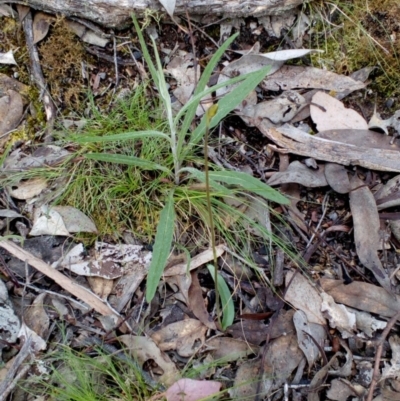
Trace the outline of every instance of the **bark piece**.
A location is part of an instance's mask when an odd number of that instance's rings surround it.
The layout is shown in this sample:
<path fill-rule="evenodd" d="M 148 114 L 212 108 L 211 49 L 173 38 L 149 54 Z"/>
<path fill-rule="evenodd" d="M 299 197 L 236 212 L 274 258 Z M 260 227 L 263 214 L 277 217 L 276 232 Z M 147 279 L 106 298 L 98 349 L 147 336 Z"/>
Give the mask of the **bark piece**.
<path fill-rule="evenodd" d="M 83 5 L 81 0 L 71 0 L 67 2 L 63 0 L 27 0 L 24 4 L 33 8 L 51 13 L 60 14 L 87 19 L 107 27 L 121 28 L 130 25 L 131 21 L 131 15 L 134 14 L 138 17 L 142 16 L 150 10 L 155 11 L 166 11 L 158 0 L 87 0 Z M 177 0 L 175 10 L 175 15 L 186 15 L 186 11 L 189 15 L 211 15 L 229 17 L 236 17 L 270 15 L 280 14 L 303 3 L 305 0 L 257 0 L 250 2 L 243 2 L 235 0 L 212 1 L 202 0 Z"/>
<path fill-rule="evenodd" d="M 279 146 L 285 148 L 286 152 L 345 165 L 357 165 L 374 170 L 385 171 L 400 172 L 400 146 L 397 144 L 390 145 L 391 138 L 381 134 L 366 130 L 334 130 L 316 135 L 312 136 L 288 124 L 286 124 L 277 129 L 268 127 L 262 120 L 257 126 L 260 131 Z M 364 140 L 364 144 L 353 144 L 349 142 L 357 136 L 358 141 Z M 322 137 L 326 135 L 329 139 Z"/>

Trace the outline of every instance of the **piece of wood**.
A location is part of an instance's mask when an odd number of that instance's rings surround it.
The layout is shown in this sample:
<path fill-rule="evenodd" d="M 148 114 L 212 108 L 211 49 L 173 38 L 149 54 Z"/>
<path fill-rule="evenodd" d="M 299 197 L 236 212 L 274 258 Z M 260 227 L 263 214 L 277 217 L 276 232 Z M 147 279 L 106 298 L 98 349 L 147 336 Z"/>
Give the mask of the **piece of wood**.
<path fill-rule="evenodd" d="M 117 321 L 121 320 L 121 316 L 109 305 L 107 301 L 103 300 L 89 290 L 76 283 L 74 281 L 32 254 L 11 241 L 2 239 L 0 242 L 0 246 L 9 252 L 9 253 L 32 266 L 45 275 L 53 280 L 64 289 L 81 300 L 85 302 L 97 312 L 105 316 L 111 316 L 115 317 Z"/>
<path fill-rule="evenodd" d="M 63 0 L 27 0 L 23 1 L 15 0 L 0 0 L 0 3 L 14 3 L 21 4 L 32 7 L 33 9 L 40 10 L 54 14 L 60 14 L 70 17 L 77 17 L 93 21 L 103 26 L 117 28 L 125 27 L 131 24 L 131 15 L 134 14 L 138 17 L 142 17 L 150 11 L 160 11 L 165 12 L 158 0 L 71 0 L 67 1 Z M 263 16 L 280 14 L 301 4 L 305 1 L 302 0 L 201 0 L 177 0 L 174 15 L 186 15 L 186 11 L 189 16 L 198 15 L 229 17 Z"/>
<path fill-rule="evenodd" d="M 314 158 L 320 160 L 337 163 L 348 166 L 359 166 L 379 171 L 400 172 L 400 148 L 396 145 L 390 145 L 391 138 L 382 134 L 378 134 L 380 139 L 375 148 L 345 143 L 314 136 L 307 133 L 293 126 L 286 124 L 279 128 L 271 128 L 261 120 L 256 126 L 261 132 L 286 152 Z M 376 133 L 365 133 L 370 137 Z"/>

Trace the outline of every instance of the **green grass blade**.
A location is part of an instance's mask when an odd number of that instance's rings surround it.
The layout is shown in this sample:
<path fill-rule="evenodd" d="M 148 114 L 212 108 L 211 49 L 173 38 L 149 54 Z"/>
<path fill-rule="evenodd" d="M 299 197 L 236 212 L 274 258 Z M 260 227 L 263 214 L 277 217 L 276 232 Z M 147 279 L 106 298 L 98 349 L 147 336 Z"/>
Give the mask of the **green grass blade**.
<path fill-rule="evenodd" d="M 146 296 L 146 300 L 150 303 L 156 293 L 157 287 L 167 262 L 168 257 L 171 250 L 171 246 L 173 238 L 175 218 L 175 214 L 173 196 L 173 191 L 171 191 L 163 209 L 160 214 L 160 220 L 157 229 L 157 231 L 153 248 L 152 258 L 147 278 Z"/>
<path fill-rule="evenodd" d="M 245 79 L 235 88 L 220 99 L 218 103 L 218 110 L 216 114 L 212 119 L 209 127 L 213 128 L 227 115 L 248 96 L 251 91 L 263 80 L 270 70 L 270 65 L 257 71 L 245 75 Z M 191 147 L 199 143 L 205 134 L 206 124 L 206 116 L 204 116 L 201 122 L 191 135 L 190 142 L 181 157 L 184 158 Z"/>
<path fill-rule="evenodd" d="M 73 140 L 78 143 L 84 143 L 105 142 L 123 141 L 139 139 L 150 137 L 160 137 L 169 140 L 169 136 L 159 131 L 148 130 L 144 131 L 126 132 L 125 133 L 103 136 L 82 136 L 74 138 Z"/>
<path fill-rule="evenodd" d="M 138 36 L 143 56 L 147 64 L 152 78 L 156 85 L 157 86 L 159 77 L 156 69 L 154 65 L 151 57 L 148 50 L 145 39 L 144 39 L 143 35 L 136 18 L 137 17 L 133 16 L 132 17 L 136 32 Z"/>
<path fill-rule="evenodd" d="M 213 72 L 215 67 L 225 52 L 231 44 L 237 37 L 239 33 L 237 33 L 226 40 L 218 50 L 214 54 L 201 75 L 193 94 L 193 98 L 203 92 Z M 183 141 L 184 137 L 187 133 L 192 122 L 195 116 L 196 110 L 199 102 L 203 97 L 206 93 L 197 100 L 190 104 L 190 107 L 188 107 L 187 112 L 183 121 L 180 133 L 180 140 L 178 144 L 178 151 L 180 151 Z M 181 115 L 179 118 L 181 118 L 182 114 Z"/>
<path fill-rule="evenodd" d="M 188 172 L 190 175 L 192 177 L 203 183 L 207 182 L 206 181 L 205 173 L 204 172 L 194 168 L 188 167 L 180 169 L 180 172 Z M 232 194 L 232 191 L 224 186 L 218 183 L 214 180 L 210 180 L 209 185 L 217 191 L 222 195 L 226 195 L 228 196 Z"/>
<path fill-rule="evenodd" d="M 213 171 L 209 173 L 211 179 L 218 181 L 223 182 L 229 185 L 233 185 L 240 186 L 244 189 L 259 195 L 266 199 L 277 203 L 284 204 L 288 204 L 291 202 L 280 193 L 257 178 L 253 177 L 247 173 L 231 171 Z"/>
<path fill-rule="evenodd" d="M 222 317 L 221 324 L 223 331 L 232 324 L 234 320 L 235 311 L 234 310 L 234 305 L 232 297 L 229 288 L 224 279 L 219 273 L 218 276 L 218 293 L 220 297 L 221 303 Z M 207 267 L 215 282 L 215 267 L 208 263 Z"/>
<path fill-rule="evenodd" d="M 112 163 L 124 164 L 127 165 L 136 166 L 145 170 L 158 170 L 163 171 L 169 174 L 172 172 L 165 167 L 156 163 L 136 157 L 132 156 L 127 156 L 119 154 L 97 153 L 90 153 L 84 156 L 87 158 L 94 160 Z"/>

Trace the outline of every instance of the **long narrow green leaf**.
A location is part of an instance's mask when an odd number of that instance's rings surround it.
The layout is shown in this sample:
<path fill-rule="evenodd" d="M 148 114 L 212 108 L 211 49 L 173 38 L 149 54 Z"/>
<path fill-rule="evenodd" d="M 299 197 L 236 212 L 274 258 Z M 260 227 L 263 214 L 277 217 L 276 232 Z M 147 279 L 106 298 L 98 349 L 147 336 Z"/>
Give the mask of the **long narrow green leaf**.
<path fill-rule="evenodd" d="M 208 174 L 213 180 L 223 182 L 229 185 L 233 185 L 240 186 L 244 189 L 259 195 L 266 199 L 277 203 L 284 204 L 289 204 L 290 201 L 280 193 L 257 178 L 253 177 L 247 173 L 231 171 L 213 171 Z"/>
<path fill-rule="evenodd" d="M 171 250 L 171 246 L 173 238 L 175 218 L 174 202 L 173 197 L 173 191 L 171 191 L 163 209 L 160 215 L 160 220 L 158 225 L 153 249 L 152 258 L 147 278 L 146 296 L 146 300 L 150 303 L 156 293 L 157 287 L 167 262 L 168 257 Z"/>
<path fill-rule="evenodd" d="M 146 160 L 138 158 L 139 157 L 121 155 L 117 154 L 99 153 L 90 153 L 84 156 L 89 159 L 107 162 L 111 163 L 115 163 L 136 166 L 141 168 L 145 170 L 158 170 L 163 171 L 169 174 L 172 172 L 165 167 L 159 164 Z"/>
<path fill-rule="evenodd" d="M 203 92 L 213 72 L 215 67 L 225 52 L 231 44 L 237 37 L 239 33 L 233 35 L 224 42 L 220 48 L 216 51 L 204 70 L 197 84 L 193 94 L 193 97 Z M 188 109 L 181 127 L 178 145 L 178 150 L 179 154 L 185 137 L 194 118 L 198 104 L 203 97 L 202 95 L 197 101 L 189 102 L 190 106 Z"/>
<path fill-rule="evenodd" d="M 81 136 L 74 138 L 74 141 L 78 143 L 84 143 L 105 142 L 124 141 L 144 138 L 151 137 L 160 137 L 165 139 L 170 140 L 169 136 L 159 131 L 148 130 L 144 131 L 140 131 L 128 132 L 118 134 L 103 136 Z"/>
<path fill-rule="evenodd" d="M 218 111 L 211 121 L 209 127 L 213 128 L 227 115 L 248 96 L 251 91 L 257 86 L 268 73 L 270 70 L 270 66 L 268 66 L 256 71 L 245 75 L 245 80 L 242 82 L 230 92 L 221 98 L 218 103 Z M 181 152 L 181 161 L 186 156 L 191 147 L 200 142 L 204 135 L 206 126 L 206 118 L 204 116 L 201 122 L 191 135 L 190 142 L 184 152 Z"/>
<path fill-rule="evenodd" d="M 221 325 L 223 330 L 224 330 L 232 324 L 234 320 L 234 315 L 235 313 L 233 300 L 229 288 L 224 279 L 219 273 L 218 276 L 218 292 L 221 301 L 222 317 Z M 207 267 L 215 283 L 215 267 L 208 263 Z"/>
<path fill-rule="evenodd" d="M 143 56 L 148 66 L 151 76 L 153 80 L 157 85 L 158 82 L 158 74 L 151 57 L 147 48 L 146 42 L 144 38 L 141 30 L 135 16 L 132 16 L 132 17 L 136 32 L 138 36 Z"/>
<path fill-rule="evenodd" d="M 191 177 L 195 178 L 199 181 L 203 183 L 207 182 L 206 181 L 205 173 L 204 172 L 194 168 L 188 167 L 184 168 L 183 168 L 178 172 L 182 173 L 183 172 L 187 172 L 189 173 Z M 224 186 L 218 183 L 214 180 L 209 180 L 210 187 L 224 195 L 231 195 L 232 191 Z"/>

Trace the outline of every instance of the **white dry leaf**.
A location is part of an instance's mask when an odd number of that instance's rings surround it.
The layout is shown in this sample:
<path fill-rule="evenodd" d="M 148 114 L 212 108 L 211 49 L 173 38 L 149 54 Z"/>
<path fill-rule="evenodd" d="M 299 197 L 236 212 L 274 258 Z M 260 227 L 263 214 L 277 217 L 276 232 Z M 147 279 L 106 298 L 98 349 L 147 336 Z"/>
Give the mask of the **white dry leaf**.
<path fill-rule="evenodd" d="M 54 206 L 50 208 L 60 214 L 68 231 L 71 233 L 77 233 L 81 232 L 96 233 L 98 232 L 96 227 L 93 221 L 82 212 L 74 207 L 68 206 Z"/>
<path fill-rule="evenodd" d="M 60 214 L 54 210 L 51 209 L 44 205 L 39 209 L 41 210 L 35 212 L 34 221 L 33 226 L 29 234 L 30 236 L 51 235 L 65 236 L 69 236 L 70 234 L 66 227 Z"/>
<path fill-rule="evenodd" d="M 338 329 L 341 333 L 343 338 L 345 339 L 353 336 L 356 329 L 356 318 L 355 314 L 349 311 L 344 305 L 338 304 L 334 301 L 333 297 L 323 292 L 321 294 L 322 302 L 321 307 L 321 311 L 325 317 L 329 320 L 330 327 Z"/>
<path fill-rule="evenodd" d="M 176 2 L 176 0 L 159 0 L 159 1 L 165 9 L 170 16 L 172 17 L 174 13 Z"/>
<path fill-rule="evenodd" d="M 7 51 L 9 52 L 4 53 L 0 52 L 0 64 L 8 64 L 17 65 L 17 64 L 14 58 L 13 51 L 11 50 Z"/>
<path fill-rule="evenodd" d="M 31 341 L 31 347 L 34 352 L 37 352 L 45 350 L 47 348 L 47 344 L 45 340 L 28 327 L 25 323 L 22 323 L 21 327 L 18 334 L 18 339 L 26 341 L 29 337 Z"/>
<path fill-rule="evenodd" d="M 356 318 L 356 325 L 358 330 L 364 333 L 371 338 L 374 334 L 376 330 L 383 330 L 387 325 L 386 321 L 379 320 L 373 317 L 370 313 L 361 311 L 347 307 L 350 312 L 355 314 Z"/>
<path fill-rule="evenodd" d="M 13 185 L 12 189 L 9 189 L 9 194 L 14 198 L 21 200 L 27 200 L 32 198 L 42 193 L 43 190 L 47 188 L 47 180 L 39 177 L 25 181 L 22 181 L 17 184 Z"/>
<path fill-rule="evenodd" d="M 400 336 L 394 335 L 389 338 L 389 343 L 391 347 L 392 353 L 392 357 L 390 363 L 384 361 L 384 369 L 383 367 L 382 372 L 381 381 L 389 378 L 393 378 L 397 379 L 400 378 Z"/>
<path fill-rule="evenodd" d="M 315 288 L 311 285 L 310 281 L 297 271 L 289 271 L 286 275 L 286 281 L 285 283 L 287 288 L 284 299 L 293 305 L 298 309 L 304 311 L 309 322 L 318 324 L 325 325 L 326 321 L 321 312 L 322 298 Z"/>
<path fill-rule="evenodd" d="M 113 245 L 100 242 L 96 242 L 95 247 L 95 251 L 93 256 L 86 256 L 84 249 L 82 244 L 78 244 L 73 248 L 63 257 L 59 263 L 63 267 L 79 275 L 90 276 L 95 276 L 110 280 L 120 277 L 124 274 L 126 265 L 130 263 L 137 263 L 147 268 L 150 264 L 152 252 L 143 250 L 143 246 L 137 245 L 121 244 Z"/>
<path fill-rule="evenodd" d="M 311 118 L 317 126 L 317 130 L 320 131 L 346 129 L 353 129 L 368 130 L 368 124 L 362 116 L 354 110 L 346 108 L 342 102 L 323 92 L 319 91 L 313 96 L 310 108 Z"/>
<path fill-rule="evenodd" d="M 104 47 L 108 44 L 109 40 L 100 36 L 93 31 L 87 28 L 83 25 L 75 21 L 66 21 L 68 28 L 72 31 L 83 41 L 90 44 L 95 46 Z"/>
<path fill-rule="evenodd" d="M 348 90 L 352 91 L 365 88 L 365 84 L 350 77 L 342 75 L 329 71 L 313 67 L 285 65 L 278 71 L 264 79 L 260 86 L 265 90 L 277 91 L 295 89 L 320 89 L 341 92 Z"/>
<path fill-rule="evenodd" d="M 18 317 L 15 313 L 11 302 L 9 299 L 8 292 L 6 287 L 2 280 L 0 280 L 0 340 L 5 341 L 0 344 L 0 349 L 4 348 L 4 344 L 12 344 L 16 342 L 20 328 L 20 321 Z"/>

